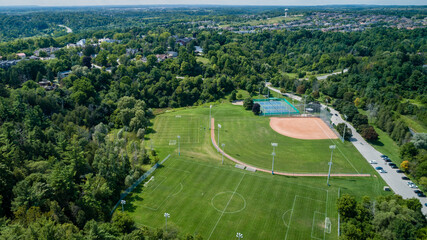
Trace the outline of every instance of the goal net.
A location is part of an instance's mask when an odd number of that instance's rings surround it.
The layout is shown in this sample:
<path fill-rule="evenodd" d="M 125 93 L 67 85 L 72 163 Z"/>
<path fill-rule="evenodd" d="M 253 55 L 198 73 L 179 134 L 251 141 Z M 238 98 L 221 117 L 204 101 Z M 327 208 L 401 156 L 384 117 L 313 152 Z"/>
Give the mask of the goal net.
<path fill-rule="evenodd" d="M 325 219 L 325 232 L 327 233 L 331 233 L 331 222 L 329 218 L 327 216 Z"/>

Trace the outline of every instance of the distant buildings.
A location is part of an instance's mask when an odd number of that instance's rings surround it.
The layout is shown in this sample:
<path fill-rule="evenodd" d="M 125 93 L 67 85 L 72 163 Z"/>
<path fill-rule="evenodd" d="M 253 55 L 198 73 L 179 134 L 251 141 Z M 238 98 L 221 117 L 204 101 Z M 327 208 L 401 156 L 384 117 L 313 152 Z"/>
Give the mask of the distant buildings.
<path fill-rule="evenodd" d="M 53 53 L 61 49 L 59 48 L 54 47 L 51 47 L 47 48 L 42 48 L 34 51 L 34 55 L 38 57 L 40 57 L 40 53 L 43 52 L 44 52 L 49 56 L 53 55 Z"/>
<path fill-rule="evenodd" d="M 0 68 L 7 69 L 15 65 L 20 61 L 22 60 L 7 60 L 5 61 L 0 61 Z"/>

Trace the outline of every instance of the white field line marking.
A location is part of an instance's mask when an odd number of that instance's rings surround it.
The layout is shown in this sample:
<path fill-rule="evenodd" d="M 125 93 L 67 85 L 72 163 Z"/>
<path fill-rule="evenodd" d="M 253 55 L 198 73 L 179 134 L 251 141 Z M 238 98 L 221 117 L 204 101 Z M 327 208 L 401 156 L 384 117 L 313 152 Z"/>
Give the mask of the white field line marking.
<path fill-rule="evenodd" d="M 285 226 L 288 227 L 289 227 L 284 218 L 287 213 L 293 209 L 288 209 L 287 212 L 286 210 L 282 216 L 282 219 Z"/>
<path fill-rule="evenodd" d="M 314 211 L 313 218 L 312 229 L 311 234 L 311 238 L 322 240 L 323 239 L 313 236 L 313 233 L 315 225 L 316 214 L 322 214 L 323 216 L 323 213 L 316 211 Z"/>
<path fill-rule="evenodd" d="M 294 211 L 295 202 L 296 202 L 297 195 L 295 195 L 293 204 L 291 214 L 289 219 L 289 223 L 288 228 L 286 232 L 285 240 L 287 239 L 288 233 L 291 227 L 292 216 Z"/>
<path fill-rule="evenodd" d="M 151 210 L 156 211 L 161 207 L 163 206 L 163 205 L 169 198 L 174 196 L 178 194 L 182 191 L 183 186 L 181 182 L 180 185 L 177 185 L 174 189 L 175 189 L 179 186 L 180 186 L 181 187 L 179 191 L 175 193 L 171 193 L 155 208 L 150 207 L 146 206 L 143 206 L 143 207 Z"/>
<path fill-rule="evenodd" d="M 237 190 L 246 174 L 243 174 L 243 175 L 239 183 L 235 189 L 233 193 L 221 214 L 218 220 L 212 230 L 208 238 L 208 240 L 210 239 L 219 222 L 224 214 L 228 206 Z"/>
<path fill-rule="evenodd" d="M 317 121 L 315 121 L 316 123 L 328 137 L 330 141 L 336 145 L 336 147 L 347 161 L 353 168 L 359 175 L 360 173 L 354 166 L 342 151 L 334 142 L 332 138 L 331 140 L 331 138 L 320 125 Z"/>

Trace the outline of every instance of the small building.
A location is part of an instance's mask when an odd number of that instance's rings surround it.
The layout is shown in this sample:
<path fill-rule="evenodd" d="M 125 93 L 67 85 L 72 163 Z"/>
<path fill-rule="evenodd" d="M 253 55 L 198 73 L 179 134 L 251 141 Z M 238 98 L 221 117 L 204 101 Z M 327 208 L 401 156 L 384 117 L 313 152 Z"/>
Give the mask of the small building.
<path fill-rule="evenodd" d="M 24 53 L 17 53 L 16 56 L 21 58 L 22 59 L 26 57 L 26 54 Z"/>
<path fill-rule="evenodd" d="M 80 40 L 75 44 L 80 47 L 84 47 L 86 44 L 86 39 L 82 39 Z"/>
<path fill-rule="evenodd" d="M 178 55 L 178 53 L 174 51 L 167 51 L 166 54 L 167 54 L 169 58 L 176 58 Z"/>
<path fill-rule="evenodd" d="M 72 73 L 72 71 L 70 70 L 66 71 L 60 72 L 58 74 L 58 80 L 59 80 L 66 77 Z"/>
<path fill-rule="evenodd" d="M 199 46 L 195 46 L 195 53 L 198 55 L 202 55 L 203 53 L 203 48 Z"/>
<path fill-rule="evenodd" d="M 42 81 L 38 82 L 39 86 L 40 86 L 46 90 L 49 91 L 53 90 L 57 88 L 57 85 L 48 80 L 44 79 Z"/>
<path fill-rule="evenodd" d="M 168 55 L 164 54 L 157 54 L 156 57 L 157 57 L 157 61 L 160 62 L 161 62 L 167 59 L 168 57 Z"/>

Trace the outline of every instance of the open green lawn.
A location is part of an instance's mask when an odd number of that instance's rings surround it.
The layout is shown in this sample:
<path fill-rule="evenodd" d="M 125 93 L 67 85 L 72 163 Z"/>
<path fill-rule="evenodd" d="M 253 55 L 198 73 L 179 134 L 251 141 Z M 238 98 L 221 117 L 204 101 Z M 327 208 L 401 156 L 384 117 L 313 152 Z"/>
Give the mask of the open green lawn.
<path fill-rule="evenodd" d="M 377 150 L 382 153 L 386 155 L 395 163 L 399 165 L 402 161 L 399 155 L 399 147 L 387 133 L 382 131 L 382 130 L 374 126 L 375 129 L 379 136 L 377 141 L 373 141 L 369 143 Z"/>
<path fill-rule="evenodd" d="M 427 127 L 420 121 L 414 116 L 401 115 L 401 119 L 413 130 L 418 133 L 427 133 Z"/>
<path fill-rule="evenodd" d="M 333 172 L 371 172 L 373 177 L 355 178 L 333 177 L 330 182 L 331 186 L 326 186 L 326 177 L 287 177 L 258 172 L 254 173 L 236 168 L 234 163 L 227 160 L 221 165 L 221 156 L 212 146 L 208 127 L 209 105 L 166 112 L 153 119 L 153 132 L 147 135 L 147 145 L 150 141 L 162 159 L 170 153 L 171 157 L 158 170 L 126 198 L 125 210 L 133 217 L 138 225 L 154 228 L 163 228 L 165 224 L 164 212 L 169 213 L 168 228 L 179 228 L 182 233 L 199 234 L 205 239 L 233 239 L 238 231 L 243 233 L 244 239 L 337 239 L 338 214 L 336 208 L 337 192 L 354 194 L 359 198 L 366 195 L 373 197 L 387 193 L 381 190 L 385 184 L 375 171 L 368 171 L 369 165 L 361 160 L 351 145 L 336 143 L 339 147 L 334 154 Z M 212 116 L 219 120 L 224 127 L 220 134 L 221 141 L 226 143 L 225 151 L 244 161 L 270 167 L 270 142 L 273 140 L 279 142 L 277 162 L 277 167 L 287 171 L 291 169 L 301 172 L 325 171 L 330 155 L 328 147 L 332 142 L 328 140 L 322 141 L 304 141 L 288 138 L 274 133 L 268 126 L 268 118 L 256 117 L 239 106 L 225 103 L 212 107 Z M 331 233 L 325 232 L 325 217 L 331 219 Z M 180 135 L 180 156 L 178 156 L 178 135 Z M 348 161 L 344 159 L 343 154 L 347 155 Z"/>

